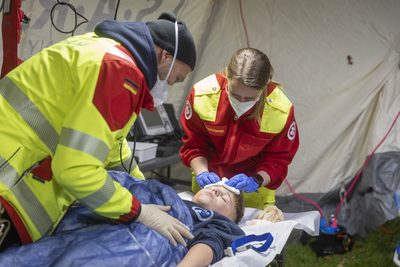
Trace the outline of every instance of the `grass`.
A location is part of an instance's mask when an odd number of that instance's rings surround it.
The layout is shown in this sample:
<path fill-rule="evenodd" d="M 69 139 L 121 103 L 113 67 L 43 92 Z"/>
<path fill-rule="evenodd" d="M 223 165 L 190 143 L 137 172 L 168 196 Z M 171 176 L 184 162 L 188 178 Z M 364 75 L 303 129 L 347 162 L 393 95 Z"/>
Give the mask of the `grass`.
<path fill-rule="evenodd" d="M 364 267 L 373 266 L 375 267 L 396 266 L 393 260 L 394 251 L 399 241 L 400 235 L 400 218 L 395 219 L 387 222 L 382 226 L 391 231 L 395 231 L 395 234 L 389 234 L 380 228 L 377 229 L 366 238 L 356 237 L 352 251 L 342 254 L 331 255 L 317 258 L 315 252 L 312 251 L 308 243 L 315 241 L 317 238 L 312 238 L 306 242 L 306 246 L 301 243 L 294 244 L 292 243 L 288 244 L 285 267 L 292 267 Z M 343 245 L 347 246 L 348 242 L 344 242 Z"/>

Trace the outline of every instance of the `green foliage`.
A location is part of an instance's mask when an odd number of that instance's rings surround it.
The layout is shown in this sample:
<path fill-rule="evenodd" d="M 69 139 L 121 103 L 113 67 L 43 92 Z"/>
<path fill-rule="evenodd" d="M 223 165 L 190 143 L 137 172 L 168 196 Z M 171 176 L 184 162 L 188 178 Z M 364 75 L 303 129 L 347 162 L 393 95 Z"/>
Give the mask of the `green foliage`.
<path fill-rule="evenodd" d="M 387 222 L 382 226 L 395 234 L 389 234 L 380 228 L 377 229 L 366 238 L 356 237 L 354 246 L 352 251 L 339 255 L 333 255 L 317 258 L 315 252 L 313 252 L 308 244 L 304 245 L 300 243 L 296 244 L 292 243 L 288 245 L 285 267 L 292 267 L 364 267 L 368 266 L 391 267 L 396 266 L 393 261 L 393 257 L 395 249 L 399 241 L 400 235 L 400 219 L 398 218 Z M 316 238 L 311 238 L 308 243 L 315 241 Z M 348 243 L 344 241 L 343 245 L 347 247 Z"/>

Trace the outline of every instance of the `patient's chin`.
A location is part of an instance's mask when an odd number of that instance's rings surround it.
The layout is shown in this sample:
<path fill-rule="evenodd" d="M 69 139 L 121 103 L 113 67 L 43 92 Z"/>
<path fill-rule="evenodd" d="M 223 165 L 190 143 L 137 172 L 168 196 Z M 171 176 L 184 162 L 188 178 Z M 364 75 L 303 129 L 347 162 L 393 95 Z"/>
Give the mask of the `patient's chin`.
<path fill-rule="evenodd" d="M 198 204 L 204 208 L 205 209 L 209 209 L 212 199 L 211 197 L 205 194 L 197 194 L 193 197 L 192 201 Z"/>

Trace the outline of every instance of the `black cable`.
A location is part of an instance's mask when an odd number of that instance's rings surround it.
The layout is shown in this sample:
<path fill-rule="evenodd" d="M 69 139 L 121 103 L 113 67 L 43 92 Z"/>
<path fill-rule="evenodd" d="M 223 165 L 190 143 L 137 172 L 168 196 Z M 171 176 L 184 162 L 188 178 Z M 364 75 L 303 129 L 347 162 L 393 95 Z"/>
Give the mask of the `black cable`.
<path fill-rule="evenodd" d="M 172 133 L 174 136 L 175 141 L 181 140 L 181 136 L 178 131 L 179 130 L 174 130 Z"/>
<path fill-rule="evenodd" d="M 11 158 L 19 151 L 21 147 L 20 147 L 6 160 L 5 161 L 0 167 L 0 169 L 7 163 L 8 163 Z"/>
<path fill-rule="evenodd" d="M 118 0 L 116 7 L 115 13 L 114 16 L 114 20 L 116 20 L 117 14 L 119 8 L 120 0 Z"/>
<path fill-rule="evenodd" d="M 121 164 L 127 173 L 129 174 L 128 170 L 126 168 L 123 163 L 122 158 L 122 149 L 123 139 L 120 144 L 120 158 Z"/>
<path fill-rule="evenodd" d="M 58 31 L 65 34 L 71 33 L 73 37 L 75 31 L 81 24 L 90 22 L 86 18 L 77 12 L 74 6 L 70 4 L 65 2 L 61 2 L 58 0 L 57 1 L 57 3 L 53 6 L 51 10 L 50 15 L 51 22 L 54 28 Z M 57 28 L 54 23 L 53 19 L 54 15 L 54 10 L 57 5 L 67 5 L 75 14 L 75 25 L 72 31 L 63 31 Z M 78 24 L 77 20 L 77 16 L 79 16 L 85 20 L 85 21 L 82 22 Z"/>
<path fill-rule="evenodd" d="M 168 123 L 170 127 L 172 130 L 173 131 L 167 134 L 167 135 L 171 134 L 175 137 L 173 138 L 171 138 L 173 139 L 169 141 L 177 141 L 181 139 L 182 138 L 179 133 L 177 129 L 174 129 L 174 128 L 170 122 L 168 121 L 165 122 Z"/>
<path fill-rule="evenodd" d="M 165 130 L 165 134 L 158 137 L 162 138 L 157 142 L 161 144 L 173 141 L 177 141 L 177 140 L 174 129 L 169 121 L 165 121 L 163 126 Z M 170 132 L 169 133 L 167 129 L 167 125 L 168 124 L 172 131 Z M 156 137 L 155 138 L 156 140 Z M 173 138 L 170 138 L 171 137 Z"/>
<path fill-rule="evenodd" d="M 137 121 L 135 121 L 134 124 L 134 143 L 132 151 L 131 160 L 129 167 L 129 171 L 128 175 L 130 173 L 132 164 L 134 157 L 135 150 L 136 146 L 137 130 Z"/>

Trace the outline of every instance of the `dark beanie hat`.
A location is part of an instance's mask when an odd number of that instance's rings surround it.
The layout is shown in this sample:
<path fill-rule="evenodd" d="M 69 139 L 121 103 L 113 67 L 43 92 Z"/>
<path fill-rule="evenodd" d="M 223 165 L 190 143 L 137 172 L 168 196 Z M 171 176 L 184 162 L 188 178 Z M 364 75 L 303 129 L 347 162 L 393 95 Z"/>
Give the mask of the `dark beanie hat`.
<path fill-rule="evenodd" d="M 152 37 L 154 43 L 164 49 L 168 52 L 173 56 L 175 52 L 175 21 L 177 21 L 175 14 L 169 11 L 166 11 L 161 14 L 158 19 L 146 22 L 148 28 Z M 177 59 L 185 63 L 190 66 L 193 71 L 196 63 L 196 51 L 195 44 L 193 38 L 191 34 L 187 28 L 185 22 L 178 20 L 178 46 Z"/>

